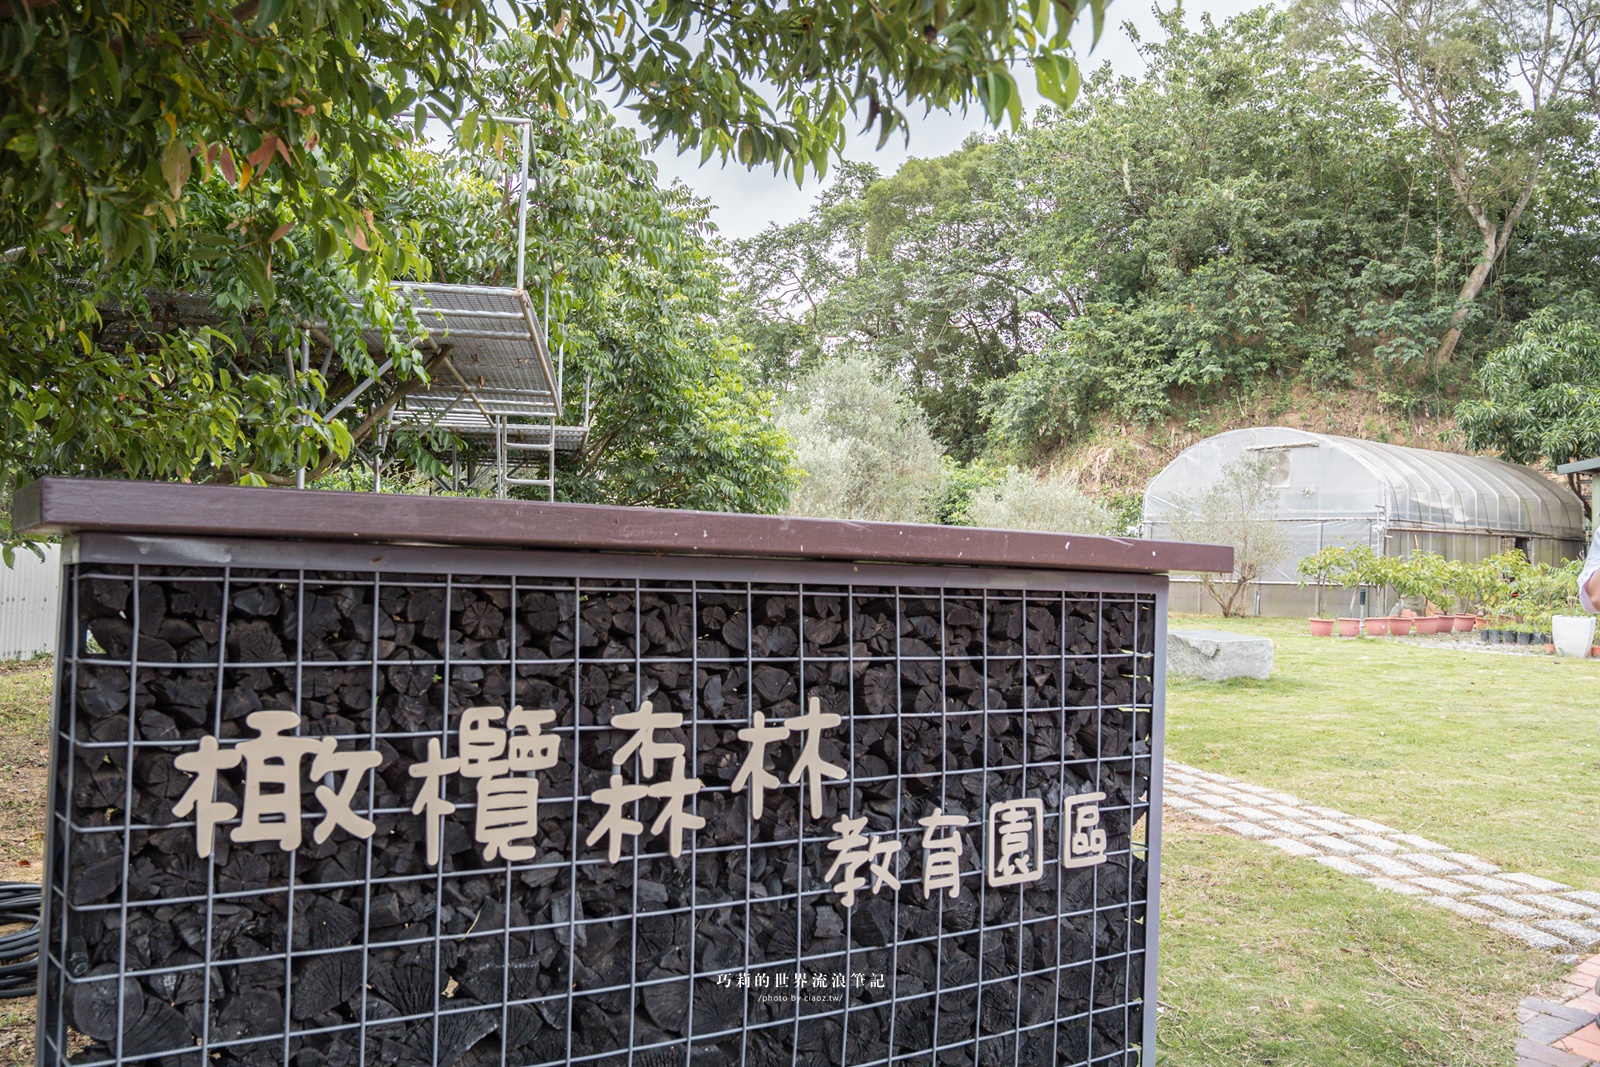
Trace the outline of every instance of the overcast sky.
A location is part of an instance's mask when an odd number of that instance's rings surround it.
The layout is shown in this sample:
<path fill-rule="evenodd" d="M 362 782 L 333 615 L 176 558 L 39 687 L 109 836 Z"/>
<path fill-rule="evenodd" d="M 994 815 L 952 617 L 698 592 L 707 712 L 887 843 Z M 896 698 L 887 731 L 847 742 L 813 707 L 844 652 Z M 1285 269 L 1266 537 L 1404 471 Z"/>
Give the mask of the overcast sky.
<path fill-rule="evenodd" d="M 770 223 L 785 224 L 803 216 L 811 207 L 821 183 L 810 177 L 803 189 L 797 189 L 792 180 L 774 175 L 769 168 L 751 171 L 733 163 L 722 165 L 715 159 L 698 167 L 699 151 L 677 156 L 675 143 L 669 139 L 653 154 L 664 181 L 678 178 L 715 205 L 714 218 L 724 236 L 735 239 L 754 235 Z M 911 118 L 909 145 L 896 133 L 882 150 L 874 150 L 875 137 L 851 137 L 845 152 L 846 158 L 873 163 L 886 173 L 893 172 L 906 158 L 940 156 L 955 150 L 969 134 L 989 129 L 981 111 L 976 108 L 966 115 L 936 112 L 924 118 Z M 1138 75 L 1145 67 L 1123 23 L 1131 23 L 1146 41 L 1160 36 L 1153 10 L 1141 0 L 1123 0 L 1108 7 L 1107 27 L 1097 48 L 1081 58 L 1086 71 L 1108 62 L 1117 74 Z M 1187 8 L 1190 24 L 1197 24 L 1200 11 L 1209 12 L 1218 23 L 1261 4 L 1261 0 L 1201 0 Z M 1022 69 L 1017 79 L 1029 114 L 1041 103 L 1028 69 Z M 1086 48 L 1090 30 L 1073 35 Z M 619 108 L 625 122 L 631 113 Z M 1079 28 L 1089 25 L 1086 17 Z"/>

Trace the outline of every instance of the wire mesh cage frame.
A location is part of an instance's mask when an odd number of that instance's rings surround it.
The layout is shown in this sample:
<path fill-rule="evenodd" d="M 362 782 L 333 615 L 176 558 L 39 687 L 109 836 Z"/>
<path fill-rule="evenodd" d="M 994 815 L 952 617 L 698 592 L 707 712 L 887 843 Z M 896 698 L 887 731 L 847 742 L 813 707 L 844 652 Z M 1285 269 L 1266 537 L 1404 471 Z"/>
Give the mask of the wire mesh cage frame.
<path fill-rule="evenodd" d="M 88 533 L 66 545 L 64 576 L 74 573 L 70 568 L 105 565 L 128 568 L 136 591 L 141 568 L 196 567 L 278 573 L 280 579 L 293 582 L 302 597 L 310 573 L 355 572 L 369 574 L 374 585 L 373 607 L 376 612 L 382 574 L 435 575 L 447 589 L 456 576 L 471 575 L 491 584 L 503 581 L 513 590 L 518 577 L 572 578 L 574 596 L 580 595 L 581 580 L 603 583 L 632 582 L 633 592 L 660 586 L 686 586 L 697 590 L 700 584 L 746 583 L 750 591 L 771 589 L 795 596 L 803 607 L 809 589 L 843 590 L 847 605 L 853 603 L 859 590 L 869 590 L 874 597 L 892 589 L 897 607 L 903 599 L 934 590 L 942 597 L 950 590 L 973 592 L 1000 600 L 1024 600 L 1029 596 L 1087 597 L 1092 599 L 1125 598 L 1143 603 L 1151 632 L 1148 652 L 1134 655 L 1148 657 L 1150 734 L 1148 789 L 1145 799 L 1145 896 L 1136 902 L 1131 891 L 1125 905 L 1130 914 L 1137 903 L 1144 907 L 1143 983 L 1136 996 L 1131 988 L 1120 1009 L 1126 1018 L 1132 1004 L 1144 1007 L 1136 1041 L 1128 1030 L 1126 1048 L 1095 1051 L 1092 1046 L 1096 1008 L 1091 994 L 1088 1012 L 1091 1049 L 1084 1063 L 1119 1063 L 1152 1062 L 1155 1036 L 1155 1005 L 1156 959 L 1159 936 L 1160 778 L 1164 683 L 1165 621 L 1167 579 L 1163 576 L 1067 571 L 1021 570 L 912 565 L 870 565 L 721 558 L 700 559 L 646 558 L 626 555 L 517 550 L 447 549 L 296 542 L 275 543 L 193 538 L 153 538 Z M 67 929 L 61 918 L 69 890 L 59 857 L 65 846 L 63 828 L 68 825 L 57 808 L 56 790 L 53 786 L 48 848 L 46 923 L 49 941 L 43 963 L 47 1003 L 41 1003 L 39 1055 L 40 1064 L 68 1062 L 61 1050 L 65 1047 L 66 1025 L 61 1008 L 70 979 L 65 964 Z M 936 1053 L 971 1047 L 975 1064 L 982 1050 L 981 1033 L 941 1046 L 936 1036 L 931 1050 L 897 1054 L 891 1035 L 886 1059 L 850 1060 L 843 1045 L 838 1058 L 828 1062 L 893 1063 L 924 1062 Z M 568 1057 L 558 1062 L 582 1063 L 643 1062 L 651 1048 L 635 1048 L 631 1038 L 621 1060 L 611 1051 L 571 1057 L 572 1004 L 574 993 L 569 983 L 566 999 Z M 52 782 L 56 783 L 63 748 L 82 743 L 70 734 L 62 734 L 59 708 L 52 750 Z M 656 1048 L 682 1048 L 682 1062 L 695 1062 L 696 1047 L 722 1035 L 697 1035 L 670 1042 Z M 65 644 L 57 661 L 58 700 L 64 691 L 61 676 L 79 663 L 76 644 Z M 63 634 L 83 633 L 73 610 L 77 603 L 72 589 L 65 586 Z M 292 1034 L 289 1019 L 291 994 L 284 997 L 284 1024 L 282 1036 L 285 1063 L 291 1062 L 289 1038 L 305 1036 L 304 1032 Z M 297 955 L 291 936 L 286 934 L 281 958 L 285 968 L 285 990 L 291 987 L 290 970 Z M 981 1002 L 985 981 L 981 973 L 976 982 L 951 988 L 935 987 L 935 1012 L 939 995 L 976 989 Z M 126 938 L 129 901 L 125 878 L 119 903 L 122 937 Z M 209 872 L 205 901 L 209 938 L 211 912 L 218 895 L 214 892 L 214 875 Z M 124 952 L 116 977 L 118 985 L 118 1018 L 122 1018 L 121 991 L 129 975 Z M 110 1058 L 95 1062 L 109 1065 L 150 1058 L 143 1054 L 124 1056 L 114 1049 Z M 634 844 L 634 893 L 637 901 L 638 862 L 648 852 L 641 839 Z M 227 665 L 226 638 L 218 638 L 218 688 Z M 324 667 L 322 662 L 305 660 L 300 647 L 291 663 L 297 672 L 305 666 Z M 627 987 L 631 1003 L 637 1003 L 638 974 L 630 967 Z M 802 889 L 793 895 L 798 904 L 827 892 L 825 885 L 821 890 Z M 133 715 L 129 716 L 127 751 L 130 768 L 135 744 Z M 849 750 L 851 779 L 844 784 L 853 787 L 857 779 L 853 744 Z M 793 1022 L 796 1042 L 804 1020 L 797 1002 Z M 898 971 L 898 944 L 890 944 L 891 975 Z M 445 936 L 436 925 L 433 957 L 436 968 L 440 955 L 437 946 Z M 292 924 L 295 881 L 290 876 L 288 918 Z M 1013 1040 L 1010 1062 L 1020 1061 L 1022 1040 Z M 123 864 L 127 864 L 129 824 L 123 827 Z M 739 1062 L 744 1062 L 749 1049 L 749 1033 L 746 1029 Z M 1013 710 L 983 708 L 979 715 L 987 725 L 990 713 Z M 978 894 L 985 893 L 981 872 L 982 854 L 979 850 Z M 511 671 L 515 687 L 516 643 L 512 642 Z M 798 846 L 822 839 L 806 837 L 803 823 Z M 575 783 L 570 800 L 575 812 L 580 796 Z M 891 1029 L 898 1002 L 890 993 Z M 803 664 L 806 658 L 803 641 L 795 657 Z M 206 959 L 206 982 L 211 981 L 212 960 Z M 575 723 L 570 726 L 574 737 L 587 728 Z M 296 679 L 296 711 L 303 690 Z M 447 671 L 452 660 L 447 649 L 442 668 Z M 980 904 L 979 935 L 984 932 L 983 908 Z M 369 1023 L 364 1017 L 358 1026 L 364 1037 Z M 360 1054 L 363 1064 L 369 1060 L 363 1040 Z M 297 615 L 295 626 L 304 634 L 303 617 Z M 805 962 L 803 946 L 796 949 L 799 964 Z M 897 642 L 894 660 L 897 672 L 901 661 Z M 698 913 L 692 901 L 688 911 L 692 922 Z M 432 1056 L 436 1065 L 440 1053 L 435 1040 Z M 132 677 L 127 690 L 132 701 L 135 687 Z M 896 832 L 905 834 L 905 826 L 897 819 Z M 441 883 L 446 874 L 442 863 L 437 873 Z M 131 820 L 131 803 L 123 809 L 125 817 Z M 364 929 L 362 948 L 371 949 Z M 691 899 L 697 880 L 690 874 Z M 572 833 L 576 839 L 577 818 L 572 819 Z M 748 885 L 750 866 L 746 858 L 745 875 Z M 691 990 L 696 972 L 690 963 Z M 843 1015 L 850 1011 L 847 991 Z M 746 941 L 746 971 L 749 963 L 749 945 Z M 1091 952 L 1090 974 L 1097 961 Z M 130 663 L 137 663 L 137 652 L 130 654 Z M 435 1034 L 439 1016 L 436 995 Z M 947 657 L 941 647 L 941 668 Z M 1063 1019 L 1052 1020 L 1057 1031 Z M 510 1063 L 502 1051 L 501 1065 Z M 1030 1033 L 1019 1028 L 1017 1038 Z M 747 888 L 744 905 L 751 903 Z M 1104 650 L 1096 650 L 1096 658 L 1104 656 Z M 745 847 L 747 858 L 751 845 L 748 839 Z M 210 1053 L 204 1043 L 198 1051 Z M 377 732 L 375 723 L 370 727 L 375 738 Z M 747 999 L 744 1018 L 750 1014 Z M 632 664 L 639 666 L 637 651 Z M 367 845 L 369 865 L 372 845 Z M 1057 941 L 1058 967 L 1061 946 Z M 450 736 L 447 724 L 442 736 Z M 847 717 L 853 738 L 854 726 Z M 617 587 L 603 584 L 601 590 Z M 506 893 L 512 892 L 507 878 Z M 260 573 L 248 580 L 260 580 Z M 935 939 L 942 944 L 943 933 Z M 575 878 L 572 893 L 577 894 Z"/>

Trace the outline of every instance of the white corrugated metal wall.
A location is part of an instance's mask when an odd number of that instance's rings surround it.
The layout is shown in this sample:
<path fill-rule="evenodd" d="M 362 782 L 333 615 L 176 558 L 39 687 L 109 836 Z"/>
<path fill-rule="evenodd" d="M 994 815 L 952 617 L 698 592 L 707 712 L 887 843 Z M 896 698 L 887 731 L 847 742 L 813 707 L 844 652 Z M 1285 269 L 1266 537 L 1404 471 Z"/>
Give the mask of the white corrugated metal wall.
<path fill-rule="evenodd" d="M 59 545 L 40 545 L 44 553 L 43 561 L 26 548 L 17 549 L 14 567 L 7 568 L 0 564 L 0 660 L 24 659 L 54 650 L 59 609 Z"/>

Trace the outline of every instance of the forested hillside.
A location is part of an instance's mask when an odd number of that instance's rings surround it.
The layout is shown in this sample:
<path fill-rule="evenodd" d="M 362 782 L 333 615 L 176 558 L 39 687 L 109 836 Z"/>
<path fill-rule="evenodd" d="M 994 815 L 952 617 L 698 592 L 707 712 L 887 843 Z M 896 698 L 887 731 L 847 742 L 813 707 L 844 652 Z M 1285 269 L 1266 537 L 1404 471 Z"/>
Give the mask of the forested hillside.
<path fill-rule="evenodd" d="M 1459 4 L 1432 24 L 1364 21 L 1359 6 L 1256 11 L 1221 26 L 1167 15 L 1164 39 L 1142 44 L 1149 71 L 1137 80 L 1096 73 L 1067 112 L 1047 107 L 1011 133 L 973 138 L 949 156 L 909 162 L 891 176 L 859 164 L 842 167 L 808 218 L 740 243 L 733 252 L 742 289 L 739 326 L 767 383 L 782 394 L 820 363 L 849 355 L 904 383 L 936 440 L 963 465 L 1068 467 L 1102 496 L 1131 492 L 1187 442 L 1230 426 L 1272 422 L 1444 448 L 1506 448 L 1508 406 L 1526 405 L 1528 383 L 1512 383 L 1461 432 L 1456 406 L 1483 398 L 1490 354 L 1508 345 L 1531 314 L 1592 321 L 1597 249 L 1593 72 L 1515 34 L 1526 28 Z M 1547 68 L 1539 94 L 1519 79 L 1531 56 Z"/>

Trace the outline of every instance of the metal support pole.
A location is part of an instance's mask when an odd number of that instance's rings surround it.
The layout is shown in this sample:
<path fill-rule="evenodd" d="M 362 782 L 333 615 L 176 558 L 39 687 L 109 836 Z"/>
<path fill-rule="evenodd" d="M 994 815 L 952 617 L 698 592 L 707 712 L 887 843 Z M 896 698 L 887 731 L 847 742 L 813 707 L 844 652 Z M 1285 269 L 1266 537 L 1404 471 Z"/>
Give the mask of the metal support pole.
<path fill-rule="evenodd" d="M 529 169 L 529 157 L 531 150 L 531 122 L 523 125 L 521 129 L 521 174 L 519 190 L 518 223 L 518 243 L 516 281 L 516 288 L 520 290 L 525 286 L 526 225 L 527 209 L 527 189 Z"/>
<path fill-rule="evenodd" d="M 507 499 L 507 465 L 506 430 L 504 417 L 500 417 L 495 420 L 497 453 L 497 470 L 496 474 L 497 488 L 497 498 L 502 499 Z"/>
<path fill-rule="evenodd" d="M 309 373 L 309 359 L 310 337 L 309 330 L 304 330 L 302 336 L 300 374 L 300 383 L 302 387 L 305 379 Z M 296 470 L 296 488 L 303 490 L 306 486 L 306 469 L 303 463 Z M 309 415 L 303 415 L 301 421 L 303 427 L 309 426 Z"/>
<path fill-rule="evenodd" d="M 548 469 L 549 481 L 548 500 L 554 503 L 555 497 L 556 464 L 557 460 L 556 441 L 557 419 L 552 415 L 549 420 L 548 455 Z"/>
<path fill-rule="evenodd" d="M 376 445 L 373 456 L 373 493 L 381 493 L 381 482 L 382 460 L 383 453 L 386 448 L 389 434 L 387 421 L 380 426 L 377 436 Z"/>

